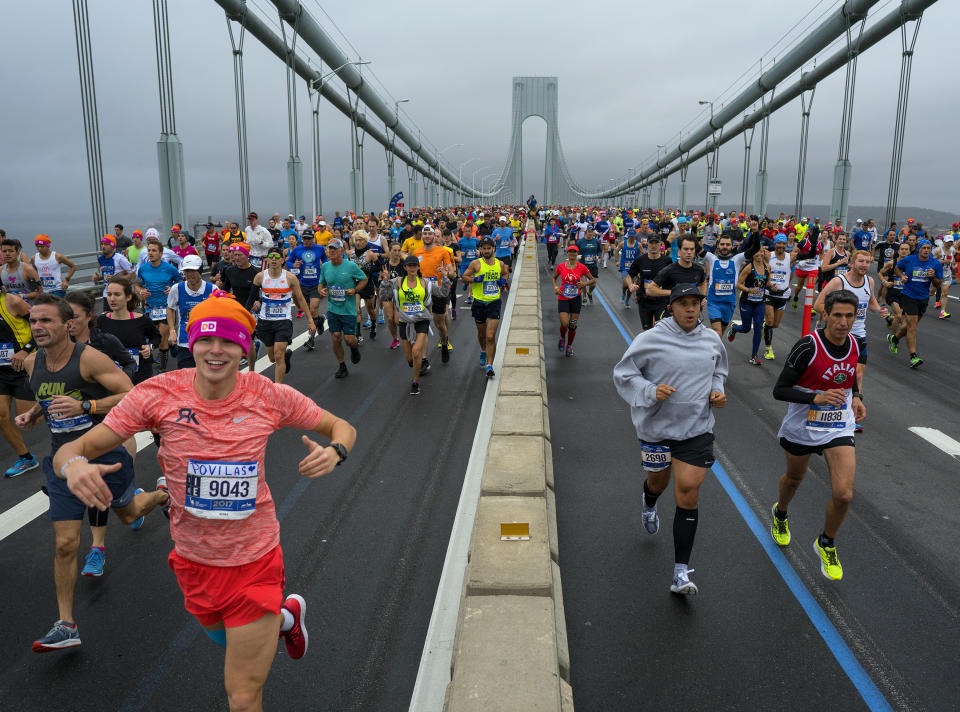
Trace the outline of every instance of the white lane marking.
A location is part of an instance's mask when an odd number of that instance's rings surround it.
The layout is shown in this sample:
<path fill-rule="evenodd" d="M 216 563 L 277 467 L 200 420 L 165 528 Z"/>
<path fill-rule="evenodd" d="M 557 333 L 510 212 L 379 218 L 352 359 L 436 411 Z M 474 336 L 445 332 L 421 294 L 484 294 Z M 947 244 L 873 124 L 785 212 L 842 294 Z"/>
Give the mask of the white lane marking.
<path fill-rule="evenodd" d="M 960 458 L 960 442 L 948 436 L 937 429 L 925 427 L 910 427 L 908 430 L 919 436 L 954 458 Z"/>
<path fill-rule="evenodd" d="M 506 342 L 512 319 L 512 310 L 519 285 L 519 277 L 523 267 L 526 241 L 522 241 L 511 280 L 514 287 L 510 291 L 503 319 L 500 323 L 494 367 L 497 376 L 486 388 L 446 554 L 409 708 L 409 712 L 433 712 L 442 708 L 447 685 L 450 681 L 450 669 L 462 587 L 470 540 L 480 496 L 483 469 L 492 428 L 494 409 L 506 346 Z"/>
<path fill-rule="evenodd" d="M 42 492 L 37 492 L 9 509 L 0 514 L 0 541 L 14 533 L 34 519 L 47 511 L 48 507 L 48 497 Z M 140 432 L 135 435 L 137 453 L 154 443 L 152 434 L 148 432 Z M 272 364 L 267 356 L 263 356 L 255 362 L 255 372 L 260 373 Z M 304 332 L 293 339 L 290 346 L 294 350 L 300 348 L 306 341 L 308 334 Z"/>
<path fill-rule="evenodd" d="M 37 492 L 0 515 L 0 541 L 28 523 L 48 509 L 48 496 L 42 492 Z"/>

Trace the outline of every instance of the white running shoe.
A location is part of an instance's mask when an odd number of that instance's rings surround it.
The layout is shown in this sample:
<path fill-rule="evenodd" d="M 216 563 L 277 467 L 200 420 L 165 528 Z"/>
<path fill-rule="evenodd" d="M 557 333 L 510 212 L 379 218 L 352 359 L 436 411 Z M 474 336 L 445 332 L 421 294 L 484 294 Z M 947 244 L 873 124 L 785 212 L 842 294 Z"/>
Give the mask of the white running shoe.
<path fill-rule="evenodd" d="M 657 502 L 652 508 L 648 508 L 646 504 L 644 495 L 641 492 L 642 510 L 642 522 L 647 533 L 651 535 L 657 534 L 660 528 L 660 521 L 657 508 Z"/>
<path fill-rule="evenodd" d="M 689 578 L 689 574 L 693 573 L 695 569 L 687 569 L 686 571 L 682 571 L 675 574 L 670 589 L 671 593 L 682 595 L 696 595 L 698 592 L 698 588 Z"/>

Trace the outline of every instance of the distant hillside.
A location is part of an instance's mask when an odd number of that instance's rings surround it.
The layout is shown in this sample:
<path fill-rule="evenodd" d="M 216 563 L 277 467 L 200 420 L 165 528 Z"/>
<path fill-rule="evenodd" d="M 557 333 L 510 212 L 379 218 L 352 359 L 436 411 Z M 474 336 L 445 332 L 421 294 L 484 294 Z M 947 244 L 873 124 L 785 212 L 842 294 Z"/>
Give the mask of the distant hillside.
<path fill-rule="evenodd" d="M 898 208 L 896 222 L 902 226 L 908 218 L 912 218 L 932 229 L 948 227 L 954 223 L 960 221 L 960 211 L 954 213 L 926 208 L 908 206 Z M 874 219 L 878 227 L 885 227 L 882 223 L 886 211 L 886 207 L 870 206 L 850 206 L 848 213 L 850 223 L 853 224 L 859 217 L 865 221 L 870 218 Z M 822 223 L 828 220 L 830 205 L 804 205 L 804 214 L 812 219 L 818 215 Z M 777 215 L 781 212 L 792 213 L 794 205 L 770 203 L 767 211 L 769 215 Z"/>

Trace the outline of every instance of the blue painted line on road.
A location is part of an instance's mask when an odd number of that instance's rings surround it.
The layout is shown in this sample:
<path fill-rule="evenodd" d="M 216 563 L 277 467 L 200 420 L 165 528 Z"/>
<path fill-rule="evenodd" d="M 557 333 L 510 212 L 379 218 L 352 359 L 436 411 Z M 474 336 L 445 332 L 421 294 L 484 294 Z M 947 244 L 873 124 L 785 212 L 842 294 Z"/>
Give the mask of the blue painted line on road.
<path fill-rule="evenodd" d="M 165 679 L 176 666 L 183 665 L 183 654 L 203 630 L 197 621 L 191 617 L 190 621 L 185 622 L 149 672 L 138 683 L 128 695 L 118 709 L 118 712 L 139 712 L 165 683 Z M 371 393 L 347 419 L 350 423 L 357 424 L 367 410 L 375 403 L 378 396 L 384 392 L 386 384 L 401 367 L 407 367 L 402 359 L 386 372 Z M 277 520 L 281 523 L 306 491 L 313 480 L 302 477 L 294 486 L 282 502 L 276 505 Z"/>
<path fill-rule="evenodd" d="M 721 465 L 715 462 L 712 472 L 759 543 L 781 577 L 847 676 L 869 708 L 879 712 L 893 709 L 853 653 L 829 618 L 803 583 L 767 530 L 766 526 L 750 507 L 745 498 Z M 632 342 L 631 336 L 596 289 L 594 293 L 599 299 L 601 304 L 628 345 Z"/>
<path fill-rule="evenodd" d="M 633 337 L 631 337 L 629 333 L 619 319 L 617 318 L 597 287 L 592 295 L 599 299 L 601 304 L 628 345 L 632 343 Z"/>

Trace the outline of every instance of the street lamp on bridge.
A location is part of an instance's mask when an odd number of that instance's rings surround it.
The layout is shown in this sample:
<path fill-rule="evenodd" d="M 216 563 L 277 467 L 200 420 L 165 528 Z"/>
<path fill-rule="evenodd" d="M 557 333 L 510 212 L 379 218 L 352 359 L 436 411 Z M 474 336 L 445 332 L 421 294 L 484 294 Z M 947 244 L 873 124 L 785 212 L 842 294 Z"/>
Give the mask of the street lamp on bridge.
<path fill-rule="evenodd" d="M 443 154 L 447 151 L 457 147 L 463 147 L 464 143 L 455 143 L 441 150 L 437 155 L 437 166 L 436 173 L 437 179 L 438 201 L 443 208 L 443 200 L 439 197 L 442 192 L 440 170 L 440 163 Z"/>
<path fill-rule="evenodd" d="M 458 180 L 459 184 L 458 188 L 460 193 L 460 204 L 463 205 L 465 196 L 462 188 L 463 184 L 463 168 L 471 163 L 480 160 L 477 158 L 472 158 L 467 161 L 460 164 L 458 171 Z"/>

